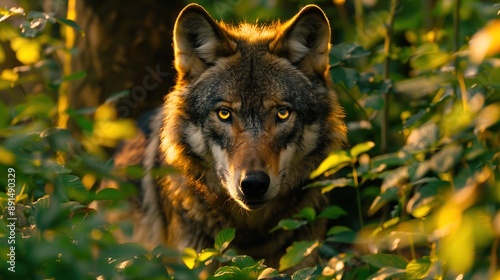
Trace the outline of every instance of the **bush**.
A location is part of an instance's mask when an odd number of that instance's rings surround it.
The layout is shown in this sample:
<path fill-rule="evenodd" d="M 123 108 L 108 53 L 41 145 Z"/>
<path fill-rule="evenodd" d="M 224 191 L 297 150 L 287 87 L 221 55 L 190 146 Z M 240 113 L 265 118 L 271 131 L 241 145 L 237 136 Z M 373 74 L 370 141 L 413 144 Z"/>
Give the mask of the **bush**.
<path fill-rule="evenodd" d="M 110 224 L 89 205 L 98 201 L 109 201 L 112 207 L 126 207 L 125 200 L 134 195 L 132 188 L 99 190 L 95 187 L 103 178 L 114 179 L 110 173 L 112 166 L 103 145 L 113 145 L 133 132 L 131 121 L 117 119 L 110 103 L 87 110 L 66 110 L 62 100 L 67 93 L 67 84 L 85 76 L 84 72 L 70 73 L 60 66 L 60 57 L 70 59 L 73 50 L 65 48 L 63 39 L 48 34 L 50 30 L 57 32 L 54 23 L 80 30 L 73 21 L 38 12 L 24 13 L 22 9 L 0 10 L 0 62 L 5 62 L 8 44 L 22 66 L 3 69 L 0 75 L 0 89 L 6 93 L 0 101 L 0 177 L 7 184 L 0 194 L 0 245 L 3 279 L 73 278 L 78 279 L 140 278 L 151 279 L 194 279 L 204 275 L 212 279 L 430 279 L 499 278 L 500 274 L 497 264 L 500 229 L 500 172 L 499 168 L 500 130 L 499 59 L 493 55 L 499 52 L 498 6 L 463 0 L 458 8 L 441 0 L 431 11 L 418 1 L 391 1 L 392 7 L 380 5 L 353 23 L 333 20 L 335 11 L 328 10 L 334 30 L 343 30 L 344 43 L 334 45 L 331 51 L 332 76 L 346 110 L 351 149 L 333 152 L 310 176 L 316 181 L 305 188 L 319 188 L 332 198 L 332 205 L 320 213 L 308 208 L 279 223 L 273 230 L 294 230 L 321 217 L 331 219 L 331 226 L 324 240 L 295 242 L 283 257 L 278 268 L 268 268 L 263 261 L 236 254 L 229 246 L 236 232 L 229 228 L 220 232 L 212 248 L 197 252 L 189 248 L 179 252 L 160 247 L 149 251 L 134 243 L 121 243 L 110 233 L 118 228 L 129 233 L 131 225 L 127 223 Z M 315 267 L 303 269 L 290 275 L 280 274 L 314 250 L 319 250 L 324 260 Z M 1 21 L 11 16 L 26 17 L 21 30 Z M 75 124 L 78 133 L 72 134 L 60 121 L 68 116 Z M 217 262 L 221 264 L 213 275 L 207 275 L 203 270 Z M 437 22 L 433 29 L 421 20 L 427 17 Z M 105 133 L 111 129 L 128 133 Z M 219 0 L 216 10 L 225 7 Z"/>

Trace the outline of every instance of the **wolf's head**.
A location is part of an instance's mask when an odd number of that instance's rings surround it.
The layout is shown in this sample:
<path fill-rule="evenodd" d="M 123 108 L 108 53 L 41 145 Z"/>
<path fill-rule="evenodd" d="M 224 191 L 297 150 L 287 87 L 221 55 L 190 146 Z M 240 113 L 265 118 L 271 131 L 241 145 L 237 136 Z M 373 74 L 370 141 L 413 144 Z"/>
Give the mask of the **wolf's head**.
<path fill-rule="evenodd" d="M 192 3 L 182 11 L 177 19 L 174 32 L 175 64 L 178 73 L 177 88 L 166 97 L 164 126 L 161 133 L 163 150 L 168 163 L 178 168 L 189 178 L 206 182 L 207 188 L 199 191 L 219 196 L 228 195 L 247 210 L 259 209 L 270 201 L 288 193 L 306 180 L 309 174 L 331 150 L 340 148 L 345 141 L 346 128 L 343 122 L 343 112 L 331 87 L 329 67 L 330 28 L 327 18 L 319 7 L 311 5 L 305 7 L 289 21 L 260 26 L 245 23 L 238 26 L 232 26 L 213 20 L 201 6 Z"/>

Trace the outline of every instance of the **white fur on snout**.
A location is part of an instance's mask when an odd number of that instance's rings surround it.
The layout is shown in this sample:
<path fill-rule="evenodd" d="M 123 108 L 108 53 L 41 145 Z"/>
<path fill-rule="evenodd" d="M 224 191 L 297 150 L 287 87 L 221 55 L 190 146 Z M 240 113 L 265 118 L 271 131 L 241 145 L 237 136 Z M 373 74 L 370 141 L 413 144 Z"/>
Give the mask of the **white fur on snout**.
<path fill-rule="evenodd" d="M 211 149 L 215 164 L 215 168 L 220 181 L 222 185 L 228 192 L 231 197 L 238 200 L 237 184 L 234 180 L 234 175 L 232 170 L 230 170 L 228 157 L 226 152 L 216 145 L 212 145 Z"/>

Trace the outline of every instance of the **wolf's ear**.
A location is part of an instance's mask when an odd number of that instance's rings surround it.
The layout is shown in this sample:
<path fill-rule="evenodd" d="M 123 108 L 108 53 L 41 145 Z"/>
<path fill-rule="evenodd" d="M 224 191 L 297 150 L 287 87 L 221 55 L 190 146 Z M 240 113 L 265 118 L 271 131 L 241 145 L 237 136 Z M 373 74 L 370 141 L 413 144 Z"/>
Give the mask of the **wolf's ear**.
<path fill-rule="evenodd" d="M 211 17 L 203 7 L 197 4 L 190 4 L 181 11 L 175 23 L 174 34 L 175 66 L 181 78 L 192 78 L 197 76 L 220 57 L 227 56 L 236 51 L 236 43 L 230 40 L 224 31 Z"/>
<path fill-rule="evenodd" d="M 328 20 L 323 11 L 317 5 L 308 5 L 303 8 L 291 19 L 284 24 L 281 32 L 277 38 L 269 44 L 269 50 L 277 55 L 288 59 L 292 64 L 296 65 L 307 75 L 321 74 L 323 77 L 329 69 L 330 30 L 330 27 Z"/>

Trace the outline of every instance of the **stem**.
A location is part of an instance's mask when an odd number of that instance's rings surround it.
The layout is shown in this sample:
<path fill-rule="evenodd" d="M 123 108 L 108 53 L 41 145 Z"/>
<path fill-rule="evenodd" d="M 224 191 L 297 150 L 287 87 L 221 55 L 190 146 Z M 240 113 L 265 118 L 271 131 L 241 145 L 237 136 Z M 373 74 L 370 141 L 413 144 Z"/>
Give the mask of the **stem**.
<path fill-rule="evenodd" d="M 353 96 L 351 94 L 348 89 L 343 85 L 341 85 L 337 88 L 342 89 L 343 93 L 345 93 L 353 102 L 360 110 L 361 114 L 362 114 L 364 119 L 368 121 L 370 121 L 370 119 L 366 112 L 365 111 L 363 107 L 363 106 L 360 105 L 357 99 Z"/>
<path fill-rule="evenodd" d="M 69 117 L 66 112 L 69 106 L 69 87 L 67 82 L 63 82 L 59 88 L 58 108 L 58 112 L 57 127 L 62 128 L 66 128 Z M 71 72 L 71 55 L 69 51 L 74 45 L 75 38 L 75 34 L 73 28 L 69 26 L 64 26 L 65 38 L 65 44 L 66 52 L 64 52 L 63 72 L 63 76 L 68 76 Z M 76 0 L 68 0 L 67 18 L 71 20 L 76 20 Z"/>
<path fill-rule="evenodd" d="M 362 211 L 361 202 L 360 188 L 359 185 L 357 170 L 353 162 L 351 165 L 351 166 L 353 170 L 353 179 L 356 190 L 357 207 L 359 223 L 360 224 L 360 228 L 363 228 L 364 226 Z"/>
<path fill-rule="evenodd" d="M 460 14 L 461 0 L 456 0 L 455 7 L 454 5 L 453 24 L 454 33 L 453 38 L 453 51 L 454 53 L 458 52 L 459 48 L 460 28 Z M 459 78 L 459 57 L 455 55 L 454 67 L 455 65 L 455 73 L 457 77 L 458 80 Z M 457 85 L 454 89 L 455 95 L 456 96 L 458 96 L 459 89 Z"/>
<path fill-rule="evenodd" d="M 497 254 L 499 243 L 499 238 L 495 238 L 494 241 L 491 251 L 490 267 L 489 270 L 488 274 L 490 279 L 492 279 L 493 276 L 497 270 L 497 262 L 498 258 Z"/>
<path fill-rule="evenodd" d="M 364 19 L 363 21 L 364 16 L 364 12 L 363 7 L 362 0 L 356 0 L 354 1 L 355 15 L 355 24 L 358 32 L 363 32 L 364 30 Z"/>
<path fill-rule="evenodd" d="M 385 58 L 384 67 L 384 79 L 387 80 L 389 79 L 390 67 L 390 55 L 392 39 L 394 21 L 398 0 L 391 0 L 390 7 L 389 15 L 386 24 L 386 31 L 384 45 L 384 54 Z M 388 137 L 389 115 L 389 92 L 385 92 L 383 95 L 384 103 L 384 107 L 382 119 L 381 132 L 381 152 L 383 153 L 387 152 L 388 143 L 387 142 Z"/>
<path fill-rule="evenodd" d="M 68 82 L 63 82 L 60 86 L 58 91 L 57 120 L 56 126 L 63 129 L 67 128 L 68 124 L 69 116 L 67 112 L 70 103 L 69 88 Z M 64 55 L 63 70 L 63 77 L 68 76 L 71 72 L 71 55 L 70 50 L 74 45 L 75 38 L 75 34 L 73 28 L 69 26 L 64 26 L 65 38 L 65 46 L 66 50 L 63 55 Z M 68 0 L 67 18 L 74 21 L 76 18 L 76 0 Z M 64 156 L 60 151 L 57 156 L 57 161 L 61 164 L 65 163 Z"/>

